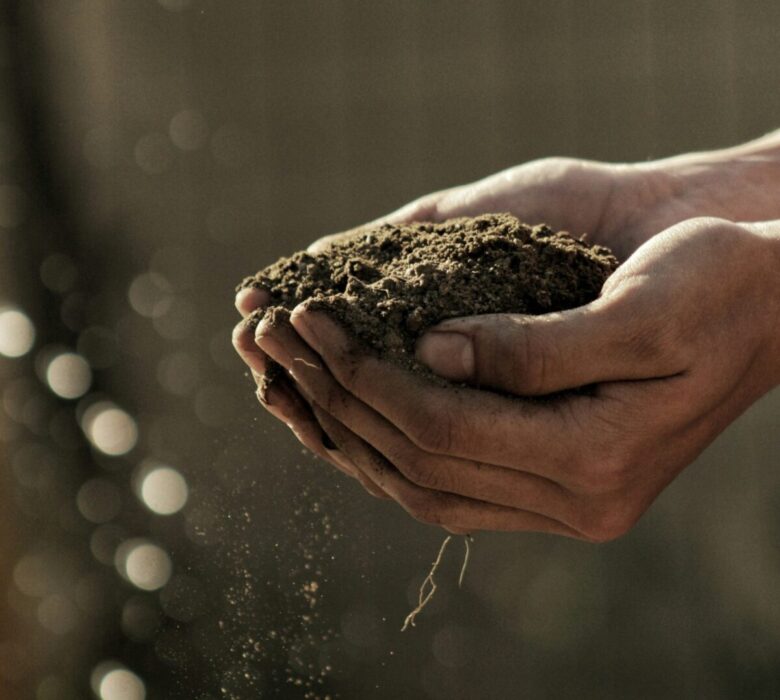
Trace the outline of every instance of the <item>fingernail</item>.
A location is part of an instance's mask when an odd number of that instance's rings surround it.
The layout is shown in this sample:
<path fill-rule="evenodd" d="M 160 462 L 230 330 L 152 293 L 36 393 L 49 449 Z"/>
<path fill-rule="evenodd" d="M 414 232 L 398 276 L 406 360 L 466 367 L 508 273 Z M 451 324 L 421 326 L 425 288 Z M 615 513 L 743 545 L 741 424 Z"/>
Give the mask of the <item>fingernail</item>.
<path fill-rule="evenodd" d="M 473 344 L 470 337 L 461 333 L 432 331 L 427 333 L 418 341 L 416 353 L 417 359 L 436 373 L 446 378 L 458 381 L 465 380 L 473 376 L 475 363 Z"/>

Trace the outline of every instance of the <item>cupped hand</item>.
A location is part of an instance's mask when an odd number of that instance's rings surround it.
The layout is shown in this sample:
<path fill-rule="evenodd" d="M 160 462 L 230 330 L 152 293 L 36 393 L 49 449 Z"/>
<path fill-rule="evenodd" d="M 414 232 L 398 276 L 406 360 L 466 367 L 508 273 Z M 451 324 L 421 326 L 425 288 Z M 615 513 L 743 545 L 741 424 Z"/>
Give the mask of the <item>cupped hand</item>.
<path fill-rule="evenodd" d="M 619 257 L 627 256 L 637 245 L 659 230 L 691 215 L 692 206 L 674 193 L 671 183 L 675 178 L 665 169 L 645 165 L 619 165 L 567 158 L 546 158 L 518 166 L 476 182 L 427 195 L 374 222 L 438 221 L 453 217 L 482 214 L 488 212 L 509 212 L 530 223 L 546 222 L 555 227 L 576 233 L 589 232 L 593 241 L 610 246 Z M 269 298 L 263 290 L 248 288 L 238 291 L 235 304 L 243 319 L 234 330 L 232 343 L 260 386 L 268 366 L 267 357 L 254 341 L 254 325 L 248 318 L 253 312 L 266 306 Z M 291 382 L 279 382 L 276 388 L 258 397 L 280 419 L 293 414 L 299 418 L 306 410 L 306 402 Z M 334 241 L 360 232 L 366 226 L 320 239 L 310 246 L 311 252 L 320 252 Z M 303 441 L 310 447 L 319 429 L 309 420 Z M 690 197 L 703 207 L 703 197 Z"/>
<path fill-rule="evenodd" d="M 455 217 L 507 212 L 530 224 L 546 223 L 556 230 L 564 230 L 576 236 L 586 233 L 590 241 L 610 247 L 620 260 L 625 259 L 653 235 L 677 223 L 696 216 L 715 215 L 731 219 L 728 202 L 734 184 L 723 182 L 719 170 L 703 171 L 695 155 L 674 160 L 631 164 L 616 164 L 572 158 L 554 157 L 540 159 L 507 169 L 475 182 L 428 194 L 371 223 L 346 232 L 323 237 L 309 246 L 309 252 L 321 252 L 334 242 L 359 233 L 369 226 L 386 222 L 441 221 Z"/>
<path fill-rule="evenodd" d="M 418 358 L 435 372 L 464 384 L 446 388 L 365 352 L 326 314 L 298 306 L 286 327 L 257 326 L 257 345 L 285 368 L 305 396 L 311 420 L 317 420 L 351 467 L 422 521 L 440 524 L 453 531 L 535 530 L 601 542 L 625 533 L 661 492 L 729 423 L 780 379 L 779 299 L 776 248 L 756 228 L 715 219 L 696 219 L 677 224 L 643 244 L 608 280 L 599 299 L 581 308 L 541 316 L 495 315 L 450 320 L 431 330 L 418 343 Z M 297 431 L 296 418 L 285 416 Z"/>

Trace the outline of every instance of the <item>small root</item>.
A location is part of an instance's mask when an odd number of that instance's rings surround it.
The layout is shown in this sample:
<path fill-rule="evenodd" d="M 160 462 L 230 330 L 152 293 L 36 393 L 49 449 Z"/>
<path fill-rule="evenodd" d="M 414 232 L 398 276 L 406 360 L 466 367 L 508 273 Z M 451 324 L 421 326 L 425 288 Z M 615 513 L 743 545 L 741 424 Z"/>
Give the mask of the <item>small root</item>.
<path fill-rule="evenodd" d="M 461 588 L 466 570 L 469 562 L 470 554 L 470 543 L 472 539 L 471 535 L 466 534 L 464 537 L 465 553 L 463 562 L 459 576 L 458 583 L 458 587 Z"/>
<path fill-rule="evenodd" d="M 295 357 L 291 359 L 294 362 L 300 362 L 309 367 L 313 369 L 320 370 L 323 368 L 320 365 L 308 362 L 308 361 L 301 357 Z"/>
<path fill-rule="evenodd" d="M 420 586 L 418 597 L 418 605 L 407 616 L 401 629 L 402 633 L 410 626 L 414 627 L 416 618 L 423 609 L 431 600 L 437 589 L 437 585 L 434 579 L 434 575 L 440 565 L 445 551 L 453 536 L 448 534 L 441 545 L 438 554 L 428 574 Z M 461 587 L 470 556 L 470 547 L 471 535 L 464 535 L 465 554 L 458 581 L 458 586 Z"/>

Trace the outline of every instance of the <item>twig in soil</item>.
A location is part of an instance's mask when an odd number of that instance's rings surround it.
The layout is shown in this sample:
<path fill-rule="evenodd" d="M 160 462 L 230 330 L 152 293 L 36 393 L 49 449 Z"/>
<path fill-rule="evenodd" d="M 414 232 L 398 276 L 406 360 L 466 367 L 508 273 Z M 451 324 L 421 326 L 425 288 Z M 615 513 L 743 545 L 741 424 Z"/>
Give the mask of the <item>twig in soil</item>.
<path fill-rule="evenodd" d="M 416 617 L 431 600 L 438 587 L 433 577 L 441 563 L 444 553 L 453 536 L 448 535 L 441 544 L 437 557 L 433 563 L 430 571 L 420 586 L 417 606 L 407 616 L 401 629 L 402 633 L 410 626 L 414 627 Z M 465 554 L 458 581 L 459 588 L 462 584 L 470 554 L 470 545 L 471 535 L 464 535 L 465 550 Z M 428 585 L 429 589 L 425 592 Z"/>

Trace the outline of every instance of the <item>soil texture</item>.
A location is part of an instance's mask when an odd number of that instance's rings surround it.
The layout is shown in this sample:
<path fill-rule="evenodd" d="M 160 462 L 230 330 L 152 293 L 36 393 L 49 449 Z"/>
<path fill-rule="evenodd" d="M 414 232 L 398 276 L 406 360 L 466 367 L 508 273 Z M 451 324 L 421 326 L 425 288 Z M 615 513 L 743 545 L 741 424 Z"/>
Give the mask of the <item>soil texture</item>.
<path fill-rule="evenodd" d="M 430 373 L 413 359 L 416 340 L 430 327 L 449 318 L 494 313 L 540 314 L 577 307 L 595 299 L 618 262 L 609 249 L 542 225 L 528 226 L 509 214 L 487 214 L 472 218 L 459 218 L 437 223 L 388 224 L 366 229 L 333 244 L 326 252 L 314 255 L 303 251 L 281 259 L 240 283 L 239 288 L 251 286 L 267 290 L 271 305 L 253 315 L 256 323 L 263 315 L 276 323 L 282 323 L 296 305 L 308 299 L 313 307 L 326 311 L 363 345 L 383 357 L 417 371 Z"/>

